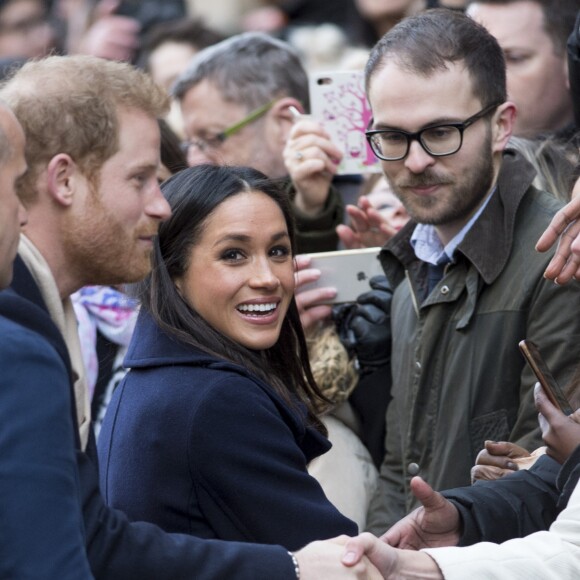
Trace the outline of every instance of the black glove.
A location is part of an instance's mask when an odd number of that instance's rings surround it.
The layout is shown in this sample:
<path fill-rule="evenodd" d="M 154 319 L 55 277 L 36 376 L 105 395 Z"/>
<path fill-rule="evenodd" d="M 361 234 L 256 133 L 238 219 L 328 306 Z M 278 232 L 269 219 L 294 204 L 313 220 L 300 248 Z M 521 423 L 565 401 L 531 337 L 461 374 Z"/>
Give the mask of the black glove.
<path fill-rule="evenodd" d="M 385 276 L 381 275 L 370 279 L 371 290 L 359 296 L 356 302 L 338 305 L 333 308 L 332 316 L 337 328 L 340 340 L 350 355 L 357 357 L 361 370 L 365 368 L 370 369 L 385 365 L 389 362 L 391 350 L 391 338 L 390 309 L 393 292 Z"/>

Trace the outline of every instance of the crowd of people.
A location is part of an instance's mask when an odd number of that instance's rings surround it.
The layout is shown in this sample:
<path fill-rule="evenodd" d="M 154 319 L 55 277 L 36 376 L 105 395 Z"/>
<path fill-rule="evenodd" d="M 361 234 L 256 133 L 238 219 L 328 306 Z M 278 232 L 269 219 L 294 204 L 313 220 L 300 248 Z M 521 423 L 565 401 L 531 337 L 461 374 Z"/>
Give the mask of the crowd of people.
<path fill-rule="evenodd" d="M 0 426 L 0 578 L 204 579 L 479 578 L 576 578 L 580 572 L 580 124 L 580 14 L 575 0 L 345 1 L 342 11 L 318 1 L 240 3 L 220 22 L 215 2 L 86 0 L 8 0 L 0 3 Z M 330 29 L 336 42 L 323 54 L 327 67 L 361 69 L 371 117 L 364 135 L 381 173 L 345 174 L 339 170 L 345 153 L 322 119 L 311 114 L 309 77 Z M 336 291 L 311 264 L 310 253 L 375 248 L 382 272 L 354 302 L 335 303 Z M 524 338 L 537 344 L 574 411 L 566 415 L 542 388 L 517 347 Z"/>

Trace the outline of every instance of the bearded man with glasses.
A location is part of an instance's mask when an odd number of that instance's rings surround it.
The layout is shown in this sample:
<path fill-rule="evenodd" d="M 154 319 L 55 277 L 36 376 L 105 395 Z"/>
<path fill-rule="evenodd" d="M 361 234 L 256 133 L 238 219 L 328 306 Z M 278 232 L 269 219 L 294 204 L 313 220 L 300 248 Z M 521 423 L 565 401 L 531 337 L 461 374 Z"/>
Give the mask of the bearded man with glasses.
<path fill-rule="evenodd" d="M 484 28 L 462 14 L 446 10 L 432 10 L 402 22 L 383 37 L 373 49 L 366 68 L 366 86 L 373 117 L 366 135 L 392 188 L 412 219 L 381 251 L 380 260 L 394 291 L 391 314 L 392 336 L 392 399 L 387 412 L 386 452 L 381 470 L 380 486 L 369 513 L 369 530 L 380 534 L 417 505 L 409 486 L 410 478 L 418 473 L 435 489 L 447 489 L 470 484 L 470 469 L 486 440 L 511 441 L 531 450 L 541 444 L 532 392 L 535 380 L 518 351 L 518 342 L 526 337 L 539 344 L 555 377 L 565 386 L 580 358 L 580 317 L 569 314 L 580 308 L 580 287 L 576 283 L 560 288 L 542 277 L 551 256 L 534 252 L 534 244 L 560 206 L 555 197 L 531 186 L 535 171 L 516 151 L 505 149 L 516 119 L 516 106 L 507 100 L 504 56 L 497 42 Z"/>

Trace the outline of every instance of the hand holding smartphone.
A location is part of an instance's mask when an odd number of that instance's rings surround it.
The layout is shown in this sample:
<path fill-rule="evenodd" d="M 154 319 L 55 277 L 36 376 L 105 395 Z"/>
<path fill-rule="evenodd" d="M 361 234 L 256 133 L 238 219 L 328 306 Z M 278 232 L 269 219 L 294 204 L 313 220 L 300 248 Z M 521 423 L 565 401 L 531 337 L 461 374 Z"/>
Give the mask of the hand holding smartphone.
<path fill-rule="evenodd" d="M 536 344 L 529 340 L 523 340 L 519 343 L 519 347 L 525 359 L 533 371 L 550 401 L 566 415 L 571 415 L 574 411 L 566 397 L 545 362 Z"/>
<path fill-rule="evenodd" d="M 336 296 L 323 303 L 332 304 L 350 302 L 355 302 L 358 296 L 363 293 L 371 290 L 369 283 L 370 278 L 384 273 L 378 259 L 380 247 L 305 254 L 310 257 L 310 267 L 322 271 L 319 280 L 302 285 L 297 292 L 301 292 L 315 288 L 332 287 L 336 288 L 337 292 Z"/>
<path fill-rule="evenodd" d="M 365 135 L 372 114 L 364 89 L 364 75 L 362 71 L 331 71 L 311 74 L 309 80 L 309 91 L 312 117 L 320 122 L 329 135 L 331 140 L 344 154 L 336 174 L 380 173 L 381 167 L 367 142 Z"/>

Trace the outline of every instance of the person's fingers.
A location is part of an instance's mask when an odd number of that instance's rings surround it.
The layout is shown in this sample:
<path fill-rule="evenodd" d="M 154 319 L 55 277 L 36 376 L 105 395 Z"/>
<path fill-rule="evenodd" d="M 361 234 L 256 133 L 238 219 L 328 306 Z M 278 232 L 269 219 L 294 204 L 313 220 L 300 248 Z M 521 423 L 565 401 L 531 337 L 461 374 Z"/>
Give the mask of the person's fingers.
<path fill-rule="evenodd" d="M 301 114 L 294 122 L 289 134 L 289 140 L 296 139 L 304 135 L 314 134 L 319 135 L 328 139 L 331 137 L 330 136 L 321 123 L 308 114 Z"/>
<path fill-rule="evenodd" d="M 511 442 L 505 441 L 493 441 L 487 440 L 484 444 L 486 450 L 493 455 L 503 455 L 511 457 L 529 456 L 529 452 L 524 448 Z"/>
<path fill-rule="evenodd" d="M 400 526 L 395 525 L 389 529 L 380 536 L 379 540 L 393 547 L 398 547 L 402 540 L 402 536 Z"/>
<path fill-rule="evenodd" d="M 534 399 L 536 408 L 541 415 L 546 419 L 549 424 L 557 420 L 560 415 L 564 414 L 553 405 L 546 395 L 540 384 L 541 383 L 536 383 L 534 389 Z"/>
<path fill-rule="evenodd" d="M 336 227 L 336 232 L 343 246 L 347 249 L 358 249 L 364 247 L 360 239 L 360 236 L 353 231 L 348 225 L 341 224 Z"/>
<path fill-rule="evenodd" d="M 322 172 L 327 171 L 326 161 L 318 158 L 312 158 L 310 159 L 305 159 L 297 162 L 291 165 L 287 164 L 286 166 L 292 178 L 292 180 L 296 185 L 305 180 L 321 174 Z M 333 175 L 330 171 L 327 178 L 328 182 L 329 184 Z"/>
<path fill-rule="evenodd" d="M 307 309 L 330 302 L 334 298 L 336 297 L 337 291 L 335 287 L 327 287 L 314 288 L 298 292 L 296 292 L 295 297 L 299 310 L 303 310 Z"/>
<path fill-rule="evenodd" d="M 540 252 L 544 252 L 548 250 L 558 238 L 558 236 L 564 232 L 569 225 L 580 217 L 580 197 L 573 199 L 555 214 L 550 223 L 536 244 L 536 250 Z"/>
<path fill-rule="evenodd" d="M 570 248 L 572 252 L 576 257 L 580 257 L 580 237 L 576 236 L 572 243 Z M 574 225 L 576 226 L 580 232 L 580 222 L 578 222 Z"/>
<path fill-rule="evenodd" d="M 346 212 L 351 220 L 357 220 L 361 221 L 366 224 L 368 222 L 368 218 L 365 210 L 355 205 L 349 204 L 346 207 Z"/>
<path fill-rule="evenodd" d="M 579 262 L 577 237 L 580 235 L 580 221 L 575 221 L 568 226 L 558 240 L 558 244 L 555 252 L 545 271 L 544 276 L 549 279 L 556 280 L 558 283 L 563 284 L 570 280 L 575 273 L 574 269 L 578 267 Z M 576 253 L 573 252 L 576 248 Z"/>
<path fill-rule="evenodd" d="M 359 234 L 369 232 L 370 226 L 366 213 L 357 208 L 353 206 L 347 206 L 347 212 L 349 216 L 352 229 Z"/>
<path fill-rule="evenodd" d="M 367 232 L 368 236 L 364 241 L 367 247 L 381 247 L 389 241 L 397 232 L 389 223 L 385 217 L 377 210 L 372 207 L 366 210 L 366 215 L 369 227 Z"/>
<path fill-rule="evenodd" d="M 317 287 L 299 291 L 294 294 L 299 311 L 306 310 L 319 305 L 327 305 L 336 295 L 337 291 L 336 288 L 330 286 L 328 287 Z M 300 272 L 298 275 L 302 274 L 304 272 Z"/>
<path fill-rule="evenodd" d="M 309 283 L 314 282 L 319 279 L 321 275 L 321 271 L 319 269 L 311 268 L 307 268 L 295 271 L 294 275 L 295 283 L 295 291 L 298 292 L 301 287 Z"/>
<path fill-rule="evenodd" d="M 352 538 L 346 534 L 342 534 L 338 536 L 330 539 L 329 542 L 333 543 L 337 545 L 343 546 Z"/>
<path fill-rule="evenodd" d="M 517 465 L 512 463 L 516 469 L 503 468 L 487 465 L 475 465 L 471 470 L 471 482 L 480 481 L 490 481 L 498 479 L 517 470 Z"/>
<path fill-rule="evenodd" d="M 570 415 L 569 414 L 569 418 L 576 422 L 580 424 L 580 409 L 577 409 L 575 412 Z"/>
<path fill-rule="evenodd" d="M 311 261 L 311 257 L 306 254 L 297 254 L 294 258 L 295 271 L 299 271 L 305 269 L 310 265 Z"/>
<path fill-rule="evenodd" d="M 331 306 L 325 305 L 320 305 L 318 306 L 314 306 L 304 310 L 300 311 L 300 318 L 304 331 L 307 332 L 320 322 L 329 319 L 332 314 L 332 310 Z"/>
<path fill-rule="evenodd" d="M 517 465 L 513 462 L 511 457 L 508 454 L 498 455 L 491 454 L 486 448 L 485 450 L 480 451 L 477 457 L 475 466 L 487 466 L 504 469 L 510 469 L 514 471 L 518 469 Z"/>
<path fill-rule="evenodd" d="M 368 197 L 369 196 L 362 196 L 358 199 L 357 203 L 359 208 L 365 211 L 369 209 L 374 207 Z"/>
<path fill-rule="evenodd" d="M 558 285 L 563 285 L 569 282 L 573 279 L 579 279 L 578 274 L 579 269 L 580 271 L 580 257 L 573 254 L 570 254 L 565 264 L 553 279 Z"/>
<path fill-rule="evenodd" d="M 121 0 L 100 0 L 97 5 L 95 9 L 95 17 L 98 19 L 108 16 L 114 15 L 116 11 L 119 7 L 121 3 Z"/>
<path fill-rule="evenodd" d="M 543 437 L 546 437 L 547 434 L 550 429 L 550 425 L 546 418 L 540 412 L 538 415 L 538 421 Z M 548 445 L 548 449 L 547 452 L 549 450 L 549 446 Z"/>
<path fill-rule="evenodd" d="M 285 153 L 290 153 L 298 151 L 302 152 L 303 154 L 308 150 L 312 151 L 315 150 L 334 159 L 339 160 L 343 157 L 343 153 L 340 148 L 335 145 L 332 141 L 325 136 L 319 134 L 311 133 L 293 139 L 289 139 L 286 145 Z"/>
<path fill-rule="evenodd" d="M 366 553 L 370 553 L 373 549 L 377 541 L 376 537 L 369 533 L 365 532 L 355 537 L 349 539 L 345 544 L 342 558 L 342 563 L 347 566 L 352 566 L 358 563 Z"/>
<path fill-rule="evenodd" d="M 411 479 L 410 484 L 411 490 L 414 495 L 421 503 L 425 508 L 430 510 L 439 508 L 447 501 L 442 495 L 432 489 L 432 487 L 419 476 L 416 476 Z"/>
<path fill-rule="evenodd" d="M 484 444 L 485 448 L 484 451 L 490 456 L 494 456 L 515 459 L 515 458 L 528 457 L 530 454 L 528 450 L 514 443 L 505 441 L 496 442 L 487 440 Z M 486 457 L 483 453 L 481 457 Z"/>
<path fill-rule="evenodd" d="M 317 146 L 309 145 L 310 146 L 293 147 L 287 146 L 284 152 L 284 162 L 288 171 L 290 171 L 293 177 L 305 171 L 308 163 L 317 160 L 319 167 L 318 171 L 327 170 L 332 174 L 336 173 L 341 157 L 333 154 L 333 150 L 327 151 Z"/>

